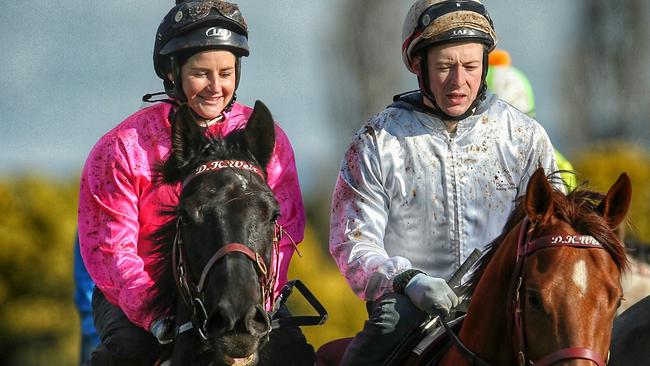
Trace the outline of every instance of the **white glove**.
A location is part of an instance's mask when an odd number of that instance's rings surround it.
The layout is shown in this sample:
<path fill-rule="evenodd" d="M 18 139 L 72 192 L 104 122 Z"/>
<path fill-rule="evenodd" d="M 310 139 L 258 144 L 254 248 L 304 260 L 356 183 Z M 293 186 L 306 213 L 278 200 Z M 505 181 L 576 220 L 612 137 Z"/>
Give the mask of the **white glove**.
<path fill-rule="evenodd" d="M 168 344 L 174 341 L 174 324 L 171 318 L 162 318 L 156 320 L 151 323 L 150 329 L 151 333 L 155 336 L 160 344 Z"/>
<path fill-rule="evenodd" d="M 449 313 L 450 309 L 458 305 L 459 299 L 444 279 L 431 277 L 425 274 L 421 273 L 413 277 L 404 288 L 404 292 L 418 308 L 430 315 L 441 315 L 445 316 Z"/>

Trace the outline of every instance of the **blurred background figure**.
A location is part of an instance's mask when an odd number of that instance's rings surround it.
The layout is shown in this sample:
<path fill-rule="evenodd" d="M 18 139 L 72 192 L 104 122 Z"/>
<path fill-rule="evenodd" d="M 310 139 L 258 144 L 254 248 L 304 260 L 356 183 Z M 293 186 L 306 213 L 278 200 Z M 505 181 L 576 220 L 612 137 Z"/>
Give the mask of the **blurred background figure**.
<path fill-rule="evenodd" d="M 501 49 L 496 49 L 489 54 L 489 67 L 487 77 L 487 85 L 490 90 L 500 98 L 531 117 L 536 119 L 535 100 L 533 90 L 530 81 L 522 71 L 512 65 L 510 54 L 506 51 Z M 555 148 L 555 156 L 558 167 L 562 171 L 561 175 L 568 189 L 573 189 L 576 185 L 576 180 L 573 165 Z"/>
<path fill-rule="evenodd" d="M 81 333 L 80 346 L 79 365 L 83 365 L 93 351 L 99 343 L 99 339 L 93 322 L 91 302 L 94 283 L 90 277 L 85 267 L 80 254 L 78 234 L 75 234 L 74 247 L 74 259 L 73 270 L 75 287 L 74 296 L 74 302 L 80 318 L 80 335 Z"/>
<path fill-rule="evenodd" d="M 489 54 L 489 68 L 487 76 L 487 87 L 500 98 L 532 117 L 536 117 L 534 92 L 530 81 L 522 71 L 513 65 L 510 54 L 502 49 L 496 49 Z M 625 300 L 620 307 L 619 312 L 623 311 L 641 299 L 650 294 L 650 267 L 643 260 L 639 260 L 630 255 L 630 270 L 624 274 L 622 281 L 625 296 Z M 572 164 L 556 149 L 555 155 L 558 168 L 562 171 L 561 175 L 568 189 L 576 188 L 576 178 Z M 625 227 L 621 226 L 620 236 L 625 238 Z M 587 179 L 593 178 L 586 174 Z M 632 249 L 631 253 L 636 252 Z"/>

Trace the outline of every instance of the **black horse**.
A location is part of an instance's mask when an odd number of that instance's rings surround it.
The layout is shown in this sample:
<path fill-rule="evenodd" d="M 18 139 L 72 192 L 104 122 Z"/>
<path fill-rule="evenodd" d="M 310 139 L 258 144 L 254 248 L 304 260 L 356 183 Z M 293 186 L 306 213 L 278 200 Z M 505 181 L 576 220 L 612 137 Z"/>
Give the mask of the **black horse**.
<path fill-rule="evenodd" d="M 259 351 L 268 341 L 271 329 L 270 318 L 264 305 L 274 303 L 273 294 L 277 248 L 279 228 L 275 222 L 281 210 L 266 180 L 266 166 L 271 157 L 275 142 L 274 124 L 270 112 L 258 101 L 245 128 L 220 139 L 206 137 L 197 123 L 180 123 L 194 120 L 190 109 L 186 106 L 180 107 L 172 127 L 173 151 L 160 168 L 163 184 L 183 184 L 178 205 L 168 210 L 169 222 L 154 234 L 159 259 L 157 278 L 157 309 L 166 308 L 175 303 L 175 320 L 178 332 L 170 358 L 172 365 L 230 365 L 234 364 L 255 365 L 259 358 Z"/>
<path fill-rule="evenodd" d="M 650 295 L 630 307 L 614 320 L 610 350 L 610 359 L 608 364 L 614 366 L 641 365 L 650 365 Z"/>

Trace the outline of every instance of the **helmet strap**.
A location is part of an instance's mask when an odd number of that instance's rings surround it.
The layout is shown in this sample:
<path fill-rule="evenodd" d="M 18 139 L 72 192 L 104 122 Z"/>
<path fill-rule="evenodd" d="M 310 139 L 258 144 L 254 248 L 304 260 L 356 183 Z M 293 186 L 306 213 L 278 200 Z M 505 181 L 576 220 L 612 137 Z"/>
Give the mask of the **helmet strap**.
<path fill-rule="evenodd" d="M 168 93 L 166 92 L 158 92 L 154 93 L 148 93 L 144 95 L 143 94 L 142 101 L 148 103 L 152 103 L 163 102 L 171 105 L 175 107 L 179 106 L 178 102 L 175 100 L 170 98 L 154 99 L 152 98 L 161 95 L 165 95 Z"/>
<path fill-rule="evenodd" d="M 481 101 L 485 100 L 486 96 L 487 88 L 487 83 L 486 79 L 488 71 L 489 65 L 488 57 L 489 53 L 489 51 L 487 47 L 484 48 L 483 61 L 483 65 L 481 83 L 478 94 L 477 95 L 476 101 Z"/>
<path fill-rule="evenodd" d="M 170 62 L 171 80 L 168 79 L 164 81 L 165 90 L 170 97 L 175 99 L 182 103 L 188 101 L 183 91 L 182 87 L 181 66 L 179 63 L 178 57 L 175 55 L 170 56 L 170 57 Z"/>
<path fill-rule="evenodd" d="M 230 112 L 237 98 L 236 92 L 234 92 L 232 97 L 231 99 L 225 107 L 223 108 L 222 113 Z"/>
<path fill-rule="evenodd" d="M 236 76 L 235 93 L 239 85 L 241 72 L 241 56 L 239 56 L 235 55 L 236 60 L 235 65 L 235 74 Z"/>

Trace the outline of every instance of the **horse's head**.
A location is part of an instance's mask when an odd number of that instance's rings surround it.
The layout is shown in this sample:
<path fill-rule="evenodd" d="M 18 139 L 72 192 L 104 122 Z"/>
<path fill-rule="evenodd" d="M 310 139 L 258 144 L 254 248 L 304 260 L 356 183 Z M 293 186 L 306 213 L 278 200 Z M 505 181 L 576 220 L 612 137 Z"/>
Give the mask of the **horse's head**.
<path fill-rule="evenodd" d="M 177 113 L 185 113 L 173 123 L 173 153 L 162 168 L 165 182 L 183 182 L 178 206 L 173 211 L 175 218 L 167 229 L 168 235 L 173 235 L 172 266 L 179 293 L 190 311 L 193 325 L 205 344 L 217 354 L 217 363 L 231 364 L 237 360 L 249 362 L 257 359 L 257 351 L 269 337 L 270 323 L 265 307 L 272 299 L 275 260 L 273 247 L 277 240 L 276 219 L 279 215 L 279 206 L 265 180 L 265 168 L 271 157 L 275 141 L 274 125 L 269 110 L 258 101 L 245 129 L 234 132 L 223 139 L 207 139 L 196 123 L 180 123 L 194 121 L 188 108 L 181 107 Z"/>
<path fill-rule="evenodd" d="M 461 333 L 470 348 L 491 364 L 512 365 L 532 362 L 536 365 L 579 364 L 591 365 L 604 362 L 607 358 L 613 320 L 622 297 L 620 278 L 621 272 L 627 265 L 623 246 L 615 230 L 623 222 L 630 204 L 631 185 L 626 173 L 605 194 L 584 190 L 575 190 L 566 195 L 552 187 L 541 168 L 530 179 L 525 196 L 519 198 L 515 209 L 505 226 L 503 234 L 492 243 L 472 279 L 472 300 L 467 317 Z M 508 319 L 508 321 L 482 325 L 476 315 Z M 493 339 L 502 339 L 501 343 L 495 344 Z"/>
<path fill-rule="evenodd" d="M 530 224 L 527 230 L 529 254 L 523 260 L 525 264 L 521 273 L 522 282 L 518 292 L 522 314 L 524 339 L 519 342 L 527 348 L 526 357 L 536 362 L 546 356 L 567 357 L 583 355 L 588 360 L 587 354 L 577 349 L 591 350 L 604 361 L 607 357 L 613 320 L 622 298 L 621 273 L 626 264 L 623 246 L 615 232 L 616 228 L 624 221 L 630 203 L 631 185 L 627 174 L 622 174 L 605 196 L 587 191 L 575 191 L 566 196 L 552 189 L 542 170 L 538 170 L 529 183 L 524 201 L 526 214 Z M 565 349 L 564 355 L 556 352 Z"/>

